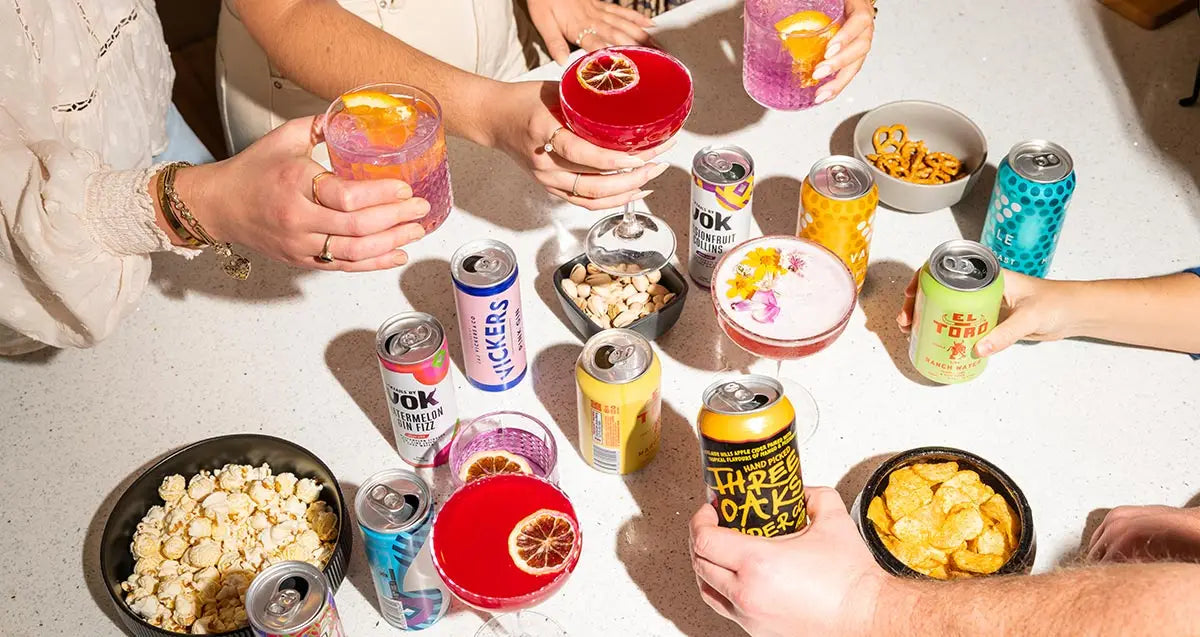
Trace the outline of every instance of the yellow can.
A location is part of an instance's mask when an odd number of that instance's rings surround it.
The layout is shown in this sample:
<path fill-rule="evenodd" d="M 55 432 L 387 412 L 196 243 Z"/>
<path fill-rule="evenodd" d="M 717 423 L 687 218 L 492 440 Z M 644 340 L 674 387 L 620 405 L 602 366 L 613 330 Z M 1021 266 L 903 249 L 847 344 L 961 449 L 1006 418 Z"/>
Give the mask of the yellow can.
<path fill-rule="evenodd" d="M 838 255 L 847 265 L 855 279 L 858 290 L 862 289 L 868 266 L 870 241 L 873 233 L 873 222 L 878 202 L 878 189 L 866 164 L 852 157 L 842 156 L 831 156 L 816 162 L 802 184 L 801 203 L 796 232 L 798 236 L 821 244 Z"/>
<path fill-rule="evenodd" d="M 698 420 L 704 477 L 712 501 L 718 512 L 719 525 L 751 535 L 770 537 L 798 532 L 808 524 L 795 423 L 795 410 L 776 379 L 757 374 L 719 380 L 705 390 Z"/>
<path fill-rule="evenodd" d="M 636 332 L 626 329 L 609 329 L 601 332 L 589 339 L 576 364 L 580 452 L 587 463 L 597 470 L 608 473 L 627 474 L 639 470 L 651 461 L 658 451 L 661 432 L 661 365 L 648 340 Z"/>

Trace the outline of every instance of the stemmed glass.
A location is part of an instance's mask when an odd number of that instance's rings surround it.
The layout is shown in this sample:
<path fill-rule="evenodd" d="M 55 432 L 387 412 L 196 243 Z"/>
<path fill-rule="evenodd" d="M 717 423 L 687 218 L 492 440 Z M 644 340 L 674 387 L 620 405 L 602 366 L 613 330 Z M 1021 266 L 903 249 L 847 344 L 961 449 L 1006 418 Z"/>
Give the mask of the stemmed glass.
<path fill-rule="evenodd" d="M 576 135 L 600 147 L 632 153 L 644 151 L 662 144 L 681 129 L 692 108 L 694 94 L 691 75 L 685 66 L 671 55 L 655 49 L 635 46 L 617 46 L 596 51 L 579 59 L 566 70 L 560 83 L 560 101 L 565 123 Z M 585 241 L 585 251 L 590 261 L 609 274 L 628 276 L 661 269 L 675 252 L 675 235 L 664 221 L 647 213 L 635 212 L 631 201 L 625 205 L 623 212 L 604 217 L 591 227 Z"/>
<path fill-rule="evenodd" d="M 525 610 L 546 600 L 564 584 L 577 564 L 581 551 L 582 539 L 575 509 L 567 496 L 552 483 L 537 476 L 518 473 L 506 473 L 487 476 L 468 482 L 454 493 L 436 514 L 430 539 L 431 551 L 437 572 L 450 591 L 464 603 L 483 611 L 506 613 L 492 618 L 477 634 L 516 637 L 561 637 L 564 633 L 560 626 L 542 615 Z"/>
<path fill-rule="evenodd" d="M 775 374 L 796 411 L 796 430 L 798 442 L 803 443 L 814 434 L 818 426 L 817 406 L 810 393 L 795 382 L 782 378 L 782 361 L 807 357 L 828 347 L 844 331 L 857 300 L 856 286 L 852 274 L 837 255 L 817 243 L 789 235 L 772 235 L 749 240 L 726 252 L 715 267 L 711 295 L 719 327 L 736 344 L 749 353 L 776 361 Z"/>

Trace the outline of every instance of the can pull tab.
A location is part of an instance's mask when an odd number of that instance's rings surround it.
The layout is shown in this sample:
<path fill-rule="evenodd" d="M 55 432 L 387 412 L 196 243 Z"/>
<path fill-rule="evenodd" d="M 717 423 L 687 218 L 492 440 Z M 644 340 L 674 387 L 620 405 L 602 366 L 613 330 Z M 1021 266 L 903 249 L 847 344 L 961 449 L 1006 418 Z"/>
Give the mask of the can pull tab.
<path fill-rule="evenodd" d="M 847 192 L 856 191 L 859 187 L 858 179 L 852 171 L 841 165 L 834 165 L 829 168 L 828 173 L 831 189 L 841 192 Z"/>
<path fill-rule="evenodd" d="M 422 324 L 395 335 L 389 344 L 389 350 L 394 355 L 402 355 L 427 342 L 433 337 L 434 331 L 430 326 Z"/>
<path fill-rule="evenodd" d="M 982 279 L 986 273 L 985 268 L 980 265 L 977 260 L 972 258 L 947 255 L 942 258 L 942 266 L 946 271 L 965 276 L 977 279 Z"/>
<path fill-rule="evenodd" d="M 718 172 L 723 173 L 730 171 L 733 165 L 730 161 L 719 153 L 714 151 L 711 151 L 705 155 L 704 162 L 710 167 Z"/>
<path fill-rule="evenodd" d="M 402 494 L 387 486 L 381 484 L 373 487 L 368 494 L 368 501 L 372 507 L 397 524 L 403 524 L 413 517 L 419 505 L 419 498 L 413 494 Z"/>
<path fill-rule="evenodd" d="M 730 411 L 749 411 L 759 406 L 758 396 L 743 385 L 735 381 L 725 383 L 715 392 L 714 397 L 724 403 Z"/>
<path fill-rule="evenodd" d="M 604 369 L 609 369 L 625 363 L 633 358 L 636 349 L 632 344 L 620 347 L 612 346 L 604 346 L 597 351 L 596 362 L 598 366 Z"/>
<path fill-rule="evenodd" d="M 463 260 L 463 268 L 469 272 L 487 274 L 499 271 L 502 266 L 501 260 L 485 255 L 473 255 Z"/>
<path fill-rule="evenodd" d="M 1049 152 L 1035 154 L 1031 159 L 1033 164 L 1039 168 L 1045 168 L 1056 167 L 1062 163 L 1061 158 L 1055 153 Z"/>
<path fill-rule="evenodd" d="M 287 621 L 291 615 L 295 613 L 299 606 L 303 596 L 297 590 L 290 589 L 278 590 L 273 594 L 269 600 L 265 610 L 266 614 L 281 623 Z"/>

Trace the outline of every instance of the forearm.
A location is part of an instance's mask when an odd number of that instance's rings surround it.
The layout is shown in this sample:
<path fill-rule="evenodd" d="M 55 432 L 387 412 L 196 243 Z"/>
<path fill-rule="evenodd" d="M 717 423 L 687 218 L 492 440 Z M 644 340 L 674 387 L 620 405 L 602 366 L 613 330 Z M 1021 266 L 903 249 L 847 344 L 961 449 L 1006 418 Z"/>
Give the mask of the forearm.
<path fill-rule="evenodd" d="M 1022 635 L 1028 637 L 1067 635 L 1118 636 L 1191 634 L 1200 623 L 1200 565 L 1170 564 L 1138 564 L 1075 569 L 1045 575 L 990 578 L 939 583 L 893 579 L 883 588 L 876 606 L 871 634 L 899 637 L 938 634 L 984 636 Z"/>
<path fill-rule="evenodd" d="M 484 145 L 491 144 L 490 131 L 482 116 L 490 109 L 480 108 L 497 82 L 459 69 L 433 58 L 352 14 L 333 0 L 242 0 L 236 3 L 238 14 L 251 34 L 267 53 L 273 64 L 291 80 L 313 93 L 332 100 L 349 89 L 372 82 L 393 81 L 419 86 L 436 96 L 441 103 L 447 128 L 450 133 Z"/>
<path fill-rule="evenodd" d="M 1111 280 L 1065 283 L 1071 296 L 1073 335 L 1144 346 L 1194 353 L 1200 353 L 1200 277 L 1190 272 L 1143 279 Z"/>

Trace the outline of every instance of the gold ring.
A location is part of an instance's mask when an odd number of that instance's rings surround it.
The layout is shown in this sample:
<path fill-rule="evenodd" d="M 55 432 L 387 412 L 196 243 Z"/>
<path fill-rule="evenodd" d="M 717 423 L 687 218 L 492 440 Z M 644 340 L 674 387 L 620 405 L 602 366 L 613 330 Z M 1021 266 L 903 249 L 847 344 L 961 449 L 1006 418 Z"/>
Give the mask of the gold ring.
<path fill-rule="evenodd" d="M 547 142 L 543 146 L 543 150 L 548 153 L 556 152 L 553 144 L 556 137 L 559 133 L 565 129 L 565 126 L 559 126 L 550 136 Z"/>
<path fill-rule="evenodd" d="M 318 188 L 320 180 L 326 177 L 335 175 L 334 173 L 327 171 L 323 171 L 313 176 L 311 184 L 311 192 L 313 200 L 315 203 L 325 208 L 325 206 L 320 199 L 318 192 Z"/>
<path fill-rule="evenodd" d="M 333 256 L 330 250 L 330 243 L 333 235 L 327 235 L 324 244 L 322 252 L 315 257 L 319 262 L 328 264 L 333 262 L 334 260 Z"/>
<path fill-rule="evenodd" d="M 587 27 L 581 31 L 575 40 L 575 42 L 578 47 L 582 47 L 582 42 L 585 37 L 589 35 L 597 35 L 596 29 L 592 27 Z"/>
<path fill-rule="evenodd" d="M 579 197 L 579 193 L 577 192 L 577 188 L 580 178 L 582 175 L 576 172 L 571 192 L 572 196 Z"/>

